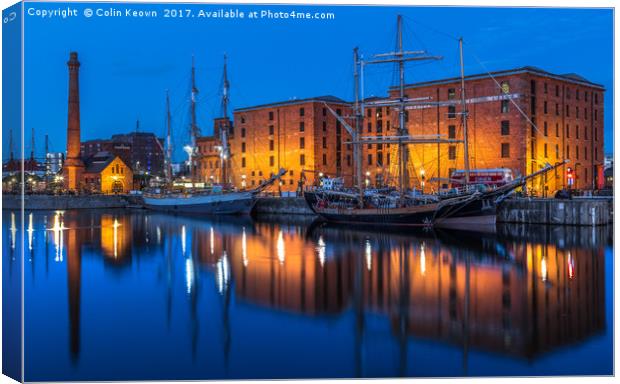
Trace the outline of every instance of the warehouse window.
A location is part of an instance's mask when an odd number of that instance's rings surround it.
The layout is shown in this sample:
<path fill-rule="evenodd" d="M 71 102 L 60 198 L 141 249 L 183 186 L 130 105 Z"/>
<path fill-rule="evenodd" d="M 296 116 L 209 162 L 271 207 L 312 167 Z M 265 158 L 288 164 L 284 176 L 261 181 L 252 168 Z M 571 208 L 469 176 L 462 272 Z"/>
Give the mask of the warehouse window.
<path fill-rule="evenodd" d="M 544 135 L 545 137 L 548 136 L 548 125 L 546 121 L 544 123 Z"/>
<path fill-rule="evenodd" d="M 556 116 L 559 116 L 560 115 L 559 108 L 559 104 L 557 103 L 555 104 Z"/>
<path fill-rule="evenodd" d="M 372 154 L 369 154 L 367 155 L 368 165 L 372 165 Z"/>
<path fill-rule="evenodd" d="M 501 121 L 501 135 L 509 135 L 510 133 L 510 129 L 509 122 L 508 120 L 505 120 Z"/>
<path fill-rule="evenodd" d="M 323 121 L 322 124 L 323 132 L 326 132 L 327 130 L 327 125 L 326 121 Z"/>
<path fill-rule="evenodd" d="M 322 108 L 322 115 L 325 116 L 327 115 L 327 110 L 326 108 Z"/>
<path fill-rule="evenodd" d="M 305 130 L 305 124 L 304 122 L 300 122 L 299 124 L 299 128 L 300 132 L 304 132 Z"/>
<path fill-rule="evenodd" d="M 247 129 L 243 128 L 241 130 L 241 137 L 244 138 L 245 138 L 246 134 L 246 130 Z"/>
<path fill-rule="evenodd" d="M 367 129 L 370 134 L 372 131 L 372 124 L 373 123 L 369 122 L 367 124 Z"/>
<path fill-rule="evenodd" d="M 579 139 L 579 127 L 577 124 L 575 129 L 576 135 L 576 139 Z"/>
<path fill-rule="evenodd" d="M 272 166 L 273 167 L 275 163 L 275 159 L 274 156 L 270 156 L 269 160 L 270 166 Z"/>
<path fill-rule="evenodd" d="M 300 108 L 299 110 L 299 114 L 301 117 L 305 116 L 305 108 Z"/>
<path fill-rule="evenodd" d="M 299 142 L 300 149 L 304 149 L 305 147 L 305 139 L 304 137 L 300 137 L 300 144 Z"/>
<path fill-rule="evenodd" d="M 448 117 L 449 119 L 453 119 L 456 118 L 456 110 L 455 106 L 448 106 Z"/>
<path fill-rule="evenodd" d="M 555 146 L 555 155 L 556 159 L 559 159 L 560 155 L 559 157 L 559 146 L 557 143 Z"/>
<path fill-rule="evenodd" d="M 275 126 L 271 125 L 269 127 L 269 135 L 273 135 L 274 133 L 274 127 Z"/>
<path fill-rule="evenodd" d="M 244 154 L 246 151 L 246 144 L 247 143 L 243 142 L 241 144 L 241 150 Z"/>
<path fill-rule="evenodd" d="M 548 86 L 546 82 L 544 84 L 544 93 L 547 94 L 548 92 Z"/>
<path fill-rule="evenodd" d="M 501 103 L 501 113 L 508 113 L 509 111 L 509 100 L 502 100 Z"/>
<path fill-rule="evenodd" d="M 546 142 L 544 145 L 544 157 L 547 158 L 548 156 L 547 147 L 548 149 Z"/>
<path fill-rule="evenodd" d="M 303 166 L 305 165 L 305 156 L 306 155 L 302 154 L 300 156 L 300 165 Z"/>
<path fill-rule="evenodd" d="M 322 154 L 322 163 L 324 166 L 327 165 L 327 156 L 324 152 L 324 154 Z"/>
<path fill-rule="evenodd" d="M 328 138 L 324 137 L 322 139 L 322 148 L 327 149 L 327 139 Z"/>
<path fill-rule="evenodd" d="M 509 158 L 510 156 L 510 144 L 508 143 L 502 143 L 501 146 L 501 157 L 504 158 Z"/>
<path fill-rule="evenodd" d="M 274 115 L 273 111 L 271 111 L 267 114 L 269 115 L 269 119 L 270 121 L 274 120 Z"/>
<path fill-rule="evenodd" d="M 569 124 L 567 124 L 566 127 L 566 138 L 570 138 L 570 131 Z"/>
<path fill-rule="evenodd" d="M 456 95 L 455 90 L 455 88 L 449 88 L 448 91 L 448 99 L 450 100 L 455 99 Z"/>
<path fill-rule="evenodd" d="M 544 114 L 547 114 L 548 112 L 548 106 L 547 101 L 544 101 L 543 106 L 543 110 Z"/>
<path fill-rule="evenodd" d="M 270 151 L 274 151 L 274 140 L 270 140 L 269 143 L 269 149 Z"/>
<path fill-rule="evenodd" d="M 244 169 L 246 166 L 246 158 L 244 157 L 242 157 L 241 165 Z"/>
<path fill-rule="evenodd" d="M 449 125 L 448 128 L 448 136 L 450 139 L 454 139 L 456 137 L 455 126 L 456 125 Z"/>
<path fill-rule="evenodd" d="M 451 160 L 455 160 L 456 158 L 456 146 L 451 145 L 450 147 L 449 145 L 448 158 Z"/>
<path fill-rule="evenodd" d="M 556 85 L 555 90 L 555 96 L 558 97 L 559 97 L 559 87 L 560 86 Z"/>
<path fill-rule="evenodd" d="M 570 158 L 570 147 L 568 144 L 566 147 L 566 158 Z"/>

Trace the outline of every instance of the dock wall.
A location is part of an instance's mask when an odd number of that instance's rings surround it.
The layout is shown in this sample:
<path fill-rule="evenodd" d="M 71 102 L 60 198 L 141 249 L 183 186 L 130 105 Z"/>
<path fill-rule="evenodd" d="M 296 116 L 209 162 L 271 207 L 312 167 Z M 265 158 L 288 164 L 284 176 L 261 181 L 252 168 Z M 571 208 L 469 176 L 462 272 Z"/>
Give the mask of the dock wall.
<path fill-rule="evenodd" d="M 129 205 L 129 197 L 120 195 L 75 196 L 64 195 L 60 196 L 40 195 L 26 195 L 24 198 L 25 209 L 30 210 L 57 210 L 80 209 L 101 209 L 124 208 Z M 15 210 L 21 208 L 21 195 L 2 195 L 2 208 Z"/>
<path fill-rule="evenodd" d="M 612 222 L 612 214 L 610 208 L 610 200 L 606 199 L 580 199 L 567 200 L 561 199 L 507 199 L 498 207 L 497 216 L 497 222 L 510 223 L 562 225 L 589 226 L 604 225 Z"/>
<path fill-rule="evenodd" d="M 315 215 L 309 208 L 304 198 L 302 197 L 260 197 L 257 201 L 254 208 L 254 213 L 260 215 L 280 215 L 284 214 L 301 215 Z"/>

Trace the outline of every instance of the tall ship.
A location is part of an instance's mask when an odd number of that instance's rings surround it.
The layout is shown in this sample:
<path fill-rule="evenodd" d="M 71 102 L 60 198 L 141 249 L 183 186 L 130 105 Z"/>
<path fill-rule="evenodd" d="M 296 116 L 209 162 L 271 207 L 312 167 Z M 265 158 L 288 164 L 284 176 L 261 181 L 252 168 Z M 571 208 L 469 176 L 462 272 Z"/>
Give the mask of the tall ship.
<path fill-rule="evenodd" d="M 192 59 L 191 78 L 191 103 L 190 144 L 183 147 L 189 158 L 187 162 L 192 183 L 183 183 L 181 188 L 175 188 L 172 166 L 172 158 L 171 119 L 169 95 L 166 95 L 166 122 L 167 128 L 165 170 L 165 185 L 151 190 L 143 194 L 144 206 L 148 209 L 170 212 L 189 213 L 212 215 L 237 215 L 250 214 L 259 193 L 279 179 L 287 171 L 281 168 L 278 173 L 261 183 L 256 188 L 248 190 L 238 190 L 226 183 L 205 186 L 204 183 L 196 183 L 197 174 L 196 161 L 198 156 L 197 139 L 199 135 L 199 131 L 196 119 L 196 104 L 198 92 L 195 79 L 195 65 Z M 223 180 L 227 180 L 228 161 L 231 155 L 228 145 L 228 129 L 219 129 L 220 138 L 219 155 Z M 227 63 L 225 55 L 223 68 L 222 115 L 225 119 L 228 115 L 229 90 L 230 86 L 227 75 Z"/>
<path fill-rule="evenodd" d="M 468 225 L 495 225 L 496 207 L 517 189 L 525 185 L 528 180 L 541 176 L 565 163 L 549 164 L 535 173 L 508 180 L 500 186 L 472 182 L 469 164 L 467 124 L 468 111 L 465 95 L 465 82 L 463 62 L 463 40 L 459 38 L 461 98 L 450 102 L 455 107 L 460 103 L 463 132 L 463 139 L 447 138 L 440 135 L 410 135 L 406 126 L 406 109 L 423 105 L 444 105 L 445 103 L 407 98 L 405 94 L 405 63 L 413 61 L 440 60 L 439 56 L 427 56 L 425 51 L 407 51 L 403 50 L 402 18 L 399 14 L 397 21 L 397 47 L 395 51 L 375 55 L 369 60 L 361 59 L 357 48 L 354 49 L 354 83 L 355 89 L 354 126 L 349 125 L 345 119 L 326 106 L 329 111 L 347 130 L 352 138 L 355 188 L 334 188 L 314 187 L 304 190 L 304 198 L 312 211 L 328 222 L 371 225 L 461 227 Z M 464 168 L 461 181 L 454 180 L 460 186 L 440 193 L 426 194 L 409 188 L 408 164 L 409 160 L 408 145 L 433 144 L 452 144 L 463 143 Z M 398 150 L 398 183 L 397 187 L 369 190 L 362 182 L 362 146 L 371 144 L 394 145 Z M 367 65 L 394 63 L 398 66 L 399 87 L 397 100 L 365 102 L 360 96 L 360 73 Z M 365 104 L 375 107 L 386 107 L 398 110 L 398 121 L 397 134 L 392 136 L 361 136 Z"/>

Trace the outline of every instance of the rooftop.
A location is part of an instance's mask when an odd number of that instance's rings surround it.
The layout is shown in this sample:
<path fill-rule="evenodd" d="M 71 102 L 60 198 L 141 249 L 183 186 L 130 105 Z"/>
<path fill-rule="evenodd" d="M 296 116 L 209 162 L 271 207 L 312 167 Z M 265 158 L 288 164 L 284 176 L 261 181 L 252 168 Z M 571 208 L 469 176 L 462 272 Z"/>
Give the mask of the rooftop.
<path fill-rule="evenodd" d="M 465 76 L 465 80 L 474 80 L 488 78 L 490 74 L 494 77 L 500 77 L 526 73 L 552 78 L 573 83 L 601 89 L 601 91 L 605 89 L 603 85 L 591 82 L 582 76 L 575 73 L 559 74 L 555 74 L 533 66 L 526 66 L 518 68 L 498 71 Z M 460 77 L 449 78 L 406 84 L 405 87 L 410 88 L 422 87 L 431 85 L 446 84 L 454 83 L 460 81 Z M 389 88 L 392 89 L 397 89 L 396 85 Z"/>
<path fill-rule="evenodd" d="M 329 95 L 324 96 L 314 97 L 302 99 L 292 99 L 287 101 L 277 102 L 235 109 L 234 112 L 240 112 L 252 110 L 283 106 L 301 104 L 315 102 L 322 102 L 342 104 L 348 104 L 350 103 L 335 96 Z"/>

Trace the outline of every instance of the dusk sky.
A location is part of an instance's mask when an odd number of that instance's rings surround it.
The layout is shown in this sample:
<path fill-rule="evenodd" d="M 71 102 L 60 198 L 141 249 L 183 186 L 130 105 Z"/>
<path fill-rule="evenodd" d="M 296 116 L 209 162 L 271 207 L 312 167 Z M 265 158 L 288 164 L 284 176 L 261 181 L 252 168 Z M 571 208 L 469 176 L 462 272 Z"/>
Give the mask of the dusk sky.
<path fill-rule="evenodd" d="M 162 18 L 164 5 L 135 4 L 130 8 L 158 10 L 159 18 L 83 17 L 83 9 L 112 8 L 124 11 L 122 4 L 26 3 L 24 9 L 63 9 L 69 6 L 78 10 L 79 16 L 65 19 L 25 16 L 25 103 L 26 153 L 30 153 L 30 129 L 36 129 L 36 156 L 43 156 L 44 135 L 49 134 L 51 151 L 65 151 L 68 80 L 66 64 L 70 51 L 78 51 L 81 65 L 80 76 L 82 141 L 134 130 L 138 118 L 141 130 L 163 136 L 165 131 L 165 90 L 170 89 L 176 158 L 181 155 L 180 147 L 187 142 L 189 118 L 190 58 L 195 54 L 197 81 L 199 91 L 198 122 L 204 135 L 211 133 L 212 118 L 218 116 L 223 53 L 228 54 L 231 89 L 231 109 L 278 101 L 324 95 L 333 95 L 349 100 L 353 98 L 352 48 L 358 45 L 362 54 L 368 55 L 389 51 L 395 47 L 396 14 L 404 14 L 405 48 L 426 49 L 432 54 L 445 56 L 442 61 L 411 65 L 406 74 L 406 82 L 437 79 L 459 75 L 457 36 L 463 36 L 465 43 L 465 73 L 475 74 L 530 65 L 558 74 L 574 72 L 605 87 L 605 153 L 613 152 L 613 14 L 611 9 L 556 9 L 435 7 L 321 6 L 312 7 L 259 5 L 177 5 L 173 8 L 211 11 L 219 9 L 290 11 L 334 12 L 335 20 L 214 19 Z M 367 72 L 364 95 L 383 95 L 397 80 L 390 65 Z M 6 126 L 3 132 L 3 157 L 8 158 L 8 130 Z"/>

